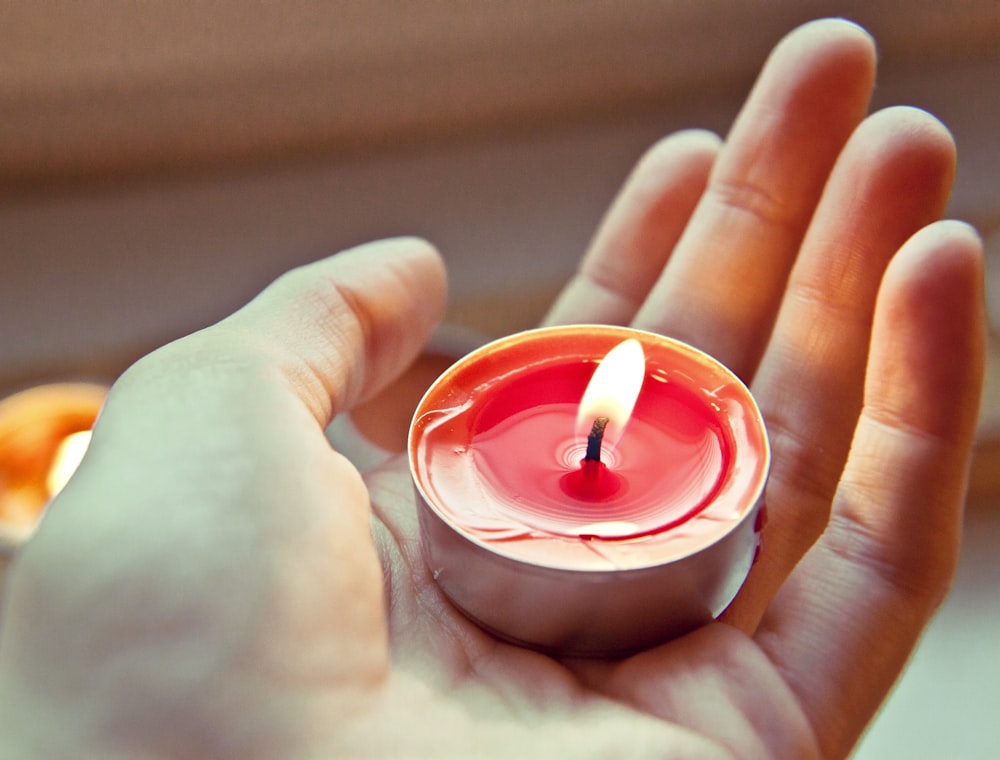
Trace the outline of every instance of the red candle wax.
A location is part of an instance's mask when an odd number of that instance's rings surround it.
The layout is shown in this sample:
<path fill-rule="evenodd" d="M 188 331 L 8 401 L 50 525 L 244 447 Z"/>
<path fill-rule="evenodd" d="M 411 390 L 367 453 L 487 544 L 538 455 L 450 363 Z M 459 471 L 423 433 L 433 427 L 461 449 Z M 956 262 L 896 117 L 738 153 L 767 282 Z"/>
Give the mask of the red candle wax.
<path fill-rule="evenodd" d="M 565 544 L 586 539 L 590 545 L 575 552 L 583 566 L 595 565 L 594 538 L 605 543 L 600 552 L 616 554 L 615 566 L 646 562 L 631 544 L 626 553 L 617 544 L 626 539 L 644 538 L 661 546 L 654 554 L 670 557 L 689 551 L 693 543 L 753 505 L 740 503 L 741 488 L 761 472 L 734 467 L 733 452 L 738 440 L 762 461 L 763 438 L 748 438 L 745 388 L 720 365 L 705 365 L 702 354 L 664 339 L 645 340 L 646 374 L 634 411 L 616 447 L 601 458 L 608 471 L 589 484 L 581 466 L 587 442 L 575 433 L 578 404 L 597 364 L 622 335 L 594 329 L 555 336 L 544 343 L 516 344 L 486 350 L 479 361 L 458 364 L 438 381 L 440 385 L 425 397 L 414 425 L 418 481 L 440 512 L 477 540 L 500 544 L 502 553 L 545 560 L 545 552 L 574 553 Z"/>
<path fill-rule="evenodd" d="M 573 499 L 586 502 L 607 502 L 623 494 L 623 485 L 627 488 L 628 484 L 622 477 L 609 469 L 605 463 L 584 457 L 579 468 L 563 474 L 560 478 L 560 486 L 564 494 Z M 608 532 L 608 524 L 601 527 L 601 532 Z"/>
<path fill-rule="evenodd" d="M 479 487 L 486 498 L 480 504 L 490 510 L 475 511 L 487 526 L 497 518 L 539 532 L 570 537 L 620 538 L 658 533 L 685 521 L 711 502 L 729 465 L 731 445 L 715 410 L 681 381 L 665 382 L 665 374 L 649 374 L 619 445 L 588 467 L 581 466 L 587 444 L 575 432 L 578 405 L 598 359 L 563 361 L 532 367 L 530 372 L 516 373 L 492 384 L 488 396 L 472 411 L 458 415 L 454 424 L 433 427 L 424 443 L 429 447 L 464 451 L 449 477 L 432 480 L 444 503 L 452 503 L 473 487 Z M 465 527 L 476 527 L 467 518 Z"/>
<path fill-rule="evenodd" d="M 741 586 L 757 544 L 752 517 L 758 507 L 770 456 L 759 412 L 744 385 L 726 368 L 689 346 L 660 336 L 618 327 L 577 326 L 531 331 L 503 339 L 473 352 L 440 377 L 419 404 L 410 433 L 409 451 L 421 516 L 425 554 L 445 593 L 469 615 L 500 635 L 535 647 L 599 654 L 643 644 L 648 638 L 677 633 L 718 614 Z M 601 451 L 601 462 L 585 461 L 587 438 L 578 434 L 577 411 L 589 380 L 606 353 L 627 338 L 638 338 L 645 352 L 645 374 L 635 407 L 615 446 Z M 620 623 L 575 618 L 572 605 L 615 617 Z M 649 604 L 667 603 L 675 620 L 648 620 Z M 621 609 L 627 598 L 645 610 L 640 614 Z M 513 620 L 527 615 L 542 616 L 541 621 Z M 653 596 L 644 598 L 651 585 L 660 584 Z M 557 626 L 544 621 L 554 615 L 562 620 Z"/>

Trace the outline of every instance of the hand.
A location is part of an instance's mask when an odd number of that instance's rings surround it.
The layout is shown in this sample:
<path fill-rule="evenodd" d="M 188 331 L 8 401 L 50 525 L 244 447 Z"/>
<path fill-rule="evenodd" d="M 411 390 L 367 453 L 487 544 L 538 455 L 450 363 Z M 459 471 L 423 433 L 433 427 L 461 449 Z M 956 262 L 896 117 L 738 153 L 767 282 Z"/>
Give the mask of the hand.
<path fill-rule="evenodd" d="M 288 274 L 235 316 L 140 360 L 114 385 L 85 460 L 9 573 L 0 643 L 0 731 L 23 757 L 181 758 L 472 757 L 844 757 L 870 720 L 947 588 L 956 559 L 965 479 L 984 369 L 981 243 L 964 224 L 940 221 L 955 162 L 948 131 L 925 113 L 895 108 L 864 118 L 874 74 L 874 44 L 855 26 L 830 20 L 801 27 L 777 47 L 725 144 L 704 133 L 677 134 L 654 147 L 631 176 L 548 322 L 609 321 L 662 331 L 712 352 L 750 382 L 769 426 L 774 454 L 762 558 L 723 621 L 621 661 L 561 661 L 499 642 L 456 613 L 438 591 L 420 556 L 412 492 L 404 462 L 396 460 L 362 477 L 322 436 L 328 419 L 378 391 L 413 358 L 442 312 L 444 277 L 440 261 L 427 245 L 407 239 L 371 244 Z"/>

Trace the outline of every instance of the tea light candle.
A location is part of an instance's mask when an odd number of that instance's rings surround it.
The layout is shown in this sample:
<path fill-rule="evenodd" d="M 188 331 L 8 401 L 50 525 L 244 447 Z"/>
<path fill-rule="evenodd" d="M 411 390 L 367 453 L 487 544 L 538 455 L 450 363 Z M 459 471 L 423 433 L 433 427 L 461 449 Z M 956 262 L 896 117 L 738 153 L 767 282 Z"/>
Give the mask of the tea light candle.
<path fill-rule="evenodd" d="M 75 469 L 89 441 L 89 433 L 107 393 L 107 387 L 96 383 L 68 382 L 41 385 L 23 390 L 0 400 L 0 560 L 4 559 L 20 546 L 32 533 L 47 503 L 62 487 Z"/>
<path fill-rule="evenodd" d="M 409 435 L 409 457 L 417 495 L 424 553 L 433 576 L 450 601 L 482 627 L 509 641 L 563 655 L 608 656 L 625 654 L 683 634 L 713 619 L 730 603 L 746 577 L 759 546 L 762 495 L 769 464 L 769 447 L 761 415 L 748 389 L 733 373 L 704 353 L 673 339 L 629 328 L 587 325 L 530 330 L 486 345 L 457 362 L 432 385 L 417 407 Z"/>

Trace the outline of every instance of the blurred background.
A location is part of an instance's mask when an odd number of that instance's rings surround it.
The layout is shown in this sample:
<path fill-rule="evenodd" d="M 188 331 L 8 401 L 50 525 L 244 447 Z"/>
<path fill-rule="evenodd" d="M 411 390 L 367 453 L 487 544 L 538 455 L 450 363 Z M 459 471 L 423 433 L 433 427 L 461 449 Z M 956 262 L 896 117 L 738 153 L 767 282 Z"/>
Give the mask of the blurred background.
<path fill-rule="evenodd" d="M 769 49 L 792 27 L 811 18 L 840 14 L 864 24 L 879 40 L 881 65 L 874 106 L 902 103 L 931 109 L 952 128 L 959 146 L 959 174 L 950 214 L 976 224 L 989 241 L 991 290 L 1000 254 L 1000 3 L 995 0 L 840 0 L 689 0 L 448 2 L 444 0 L 248 3 L 232 0 L 204 3 L 40 0 L 0 3 L 0 395 L 54 378 L 110 381 L 139 354 L 230 313 L 284 270 L 358 242 L 400 233 L 424 235 L 441 248 L 452 274 L 449 321 L 492 336 L 531 326 L 573 269 L 607 203 L 642 150 L 666 132 L 697 125 L 725 133 Z M 957 586 L 893 697 L 858 751 L 857 758 L 1000 758 L 1000 736 L 993 717 L 1000 702 L 1000 599 L 1000 398 L 991 364 L 962 566 Z"/>

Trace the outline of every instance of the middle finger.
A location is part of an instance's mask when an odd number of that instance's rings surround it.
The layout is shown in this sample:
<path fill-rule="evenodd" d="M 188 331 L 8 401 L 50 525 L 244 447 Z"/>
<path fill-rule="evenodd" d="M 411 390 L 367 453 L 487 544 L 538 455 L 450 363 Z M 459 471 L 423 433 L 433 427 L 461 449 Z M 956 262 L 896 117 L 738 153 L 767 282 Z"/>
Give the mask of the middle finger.
<path fill-rule="evenodd" d="M 774 49 L 734 126 L 711 175 L 707 189 L 666 268 L 633 322 L 634 326 L 671 335 L 713 354 L 746 379 L 752 375 L 769 335 L 796 252 L 831 169 L 846 140 L 865 114 L 874 78 L 875 58 L 873 41 L 862 29 L 848 22 L 827 20 L 805 25 L 789 35 Z"/>

